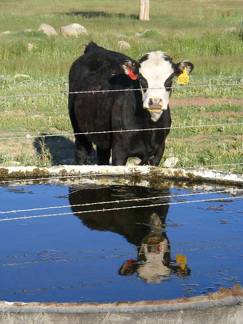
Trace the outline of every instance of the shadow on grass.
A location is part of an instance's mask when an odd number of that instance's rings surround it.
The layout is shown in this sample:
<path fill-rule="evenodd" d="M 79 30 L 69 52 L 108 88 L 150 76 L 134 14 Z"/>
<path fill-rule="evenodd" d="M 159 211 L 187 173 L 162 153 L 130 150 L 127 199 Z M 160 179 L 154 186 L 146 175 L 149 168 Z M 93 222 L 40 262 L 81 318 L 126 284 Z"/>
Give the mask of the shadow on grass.
<path fill-rule="evenodd" d="M 109 13 L 102 11 L 70 11 L 72 12 L 65 13 L 63 14 L 70 16 L 80 16 L 89 19 L 102 17 L 103 18 L 128 18 L 137 20 L 139 19 L 138 15 L 127 15 L 123 13 Z"/>
<path fill-rule="evenodd" d="M 36 137 L 33 143 L 33 145 L 40 160 L 47 164 L 51 163 L 51 165 L 72 165 L 76 164 L 75 161 L 75 150 L 73 141 L 72 141 L 65 137 L 60 136 L 58 137 Z M 40 135 L 46 135 L 45 133 Z"/>

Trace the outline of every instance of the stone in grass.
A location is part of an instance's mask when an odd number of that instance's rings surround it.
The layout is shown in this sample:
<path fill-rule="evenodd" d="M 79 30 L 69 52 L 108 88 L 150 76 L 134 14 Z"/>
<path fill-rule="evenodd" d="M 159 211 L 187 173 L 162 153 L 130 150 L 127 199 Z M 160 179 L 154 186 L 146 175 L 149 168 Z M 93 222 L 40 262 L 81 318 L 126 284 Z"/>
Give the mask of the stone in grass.
<path fill-rule="evenodd" d="M 23 80 L 31 78 L 30 77 L 30 75 L 24 74 L 16 74 L 14 77 L 15 80 L 19 81 Z"/>
<path fill-rule="evenodd" d="M 11 31 L 7 30 L 8 31 L 1 32 L 0 35 L 7 35 L 11 34 Z"/>
<path fill-rule="evenodd" d="M 49 37 L 53 36 L 57 36 L 58 35 L 55 29 L 55 28 L 50 25 L 44 23 L 40 25 L 38 29 L 38 31 L 42 32 L 48 36 Z"/>
<path fill-rule="evenodd" d="M 60 28 L 61 34 L 65 37 L 78 37 L 82 35 L 86 35 L 88 34 L 87 29 L 83 26 L 77 23 L 74 23 L 69 25 L 63 26 Z"/>
<path fill-rule="evenodd" d="M 34 44 L 30 43 L 29 44 L 28 42 L 27 47 L 28 52 L 31 52 L 36 46 Z"/>
<path fill-rule="evenodd" d="M 167 158 L 163 164 L 163 167 L 170 168 L 171 168 L 175 167 L 179 160 L 177 157 L 170 157 L 168 158 Z"/>
<path fill-rule="evenodd" d="M 136 157 L 130 157 L 128 160 L 126 165 L 129 166 L 134 166 L 135 165 L 136 166 L 140 164 L 141 160 L 140 158 Z"/>
<path fill-rule="evenodd" d="M 120 50 L 124 50 L 132 48 L 131 47 L 131 46 L 128 42 L 124 41 L 120 40 L 122 41 L 118 41 L 118 45 Z"/>

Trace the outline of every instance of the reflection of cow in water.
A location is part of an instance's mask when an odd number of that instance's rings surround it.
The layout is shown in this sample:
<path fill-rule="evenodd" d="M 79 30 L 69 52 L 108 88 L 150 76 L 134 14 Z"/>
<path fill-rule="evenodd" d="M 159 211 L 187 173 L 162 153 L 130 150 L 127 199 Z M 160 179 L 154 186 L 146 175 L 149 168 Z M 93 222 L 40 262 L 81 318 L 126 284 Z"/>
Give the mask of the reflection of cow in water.
<path fill-rule="evenodd" d="M 158 282 L 168 277 L 172 272 L 182 276 L 187 276 L 190 272 L 186 265 L 181 266 L 171 259 L 170 244 L 165 231 L 165 221 L 169 206 L 168 204 L 168 197 L 163 197 L 159 199 L 146 201 L 117 203 L 114 201 L 128 199 L 139 198 L 143 198 L 151 196 L 168 196 L 168 189 L 163 192 L 148 188 L 134 187 L 120 187 L 116 186 L 108 187 L 96 187 L 88 189 L 78 188 L 70 188 L 69 198 L 73 213 L 89 228 L 101 231 L 109 231 L 117 233 L 125 237 L 127 241 L 137 246 L 138 250 L 137 260 L 126 260 L 119 270 L 119 275 L 129 275 L 137 272 L 138 276 L 148 282 Z M 87 210 L 103 209 L 119 207 L 127 207 L 137 205 L 147 205 L 161 202 L 161 206 L 134 209 L 128 209 L 89 213 L 81 213 L 82 211 Z M 103 202 L 105 201 L 112 201 L 114 202 L 109 204 L 102 204 L 90 206 L 77 206 L 82 204 L 96 202 Z"/>

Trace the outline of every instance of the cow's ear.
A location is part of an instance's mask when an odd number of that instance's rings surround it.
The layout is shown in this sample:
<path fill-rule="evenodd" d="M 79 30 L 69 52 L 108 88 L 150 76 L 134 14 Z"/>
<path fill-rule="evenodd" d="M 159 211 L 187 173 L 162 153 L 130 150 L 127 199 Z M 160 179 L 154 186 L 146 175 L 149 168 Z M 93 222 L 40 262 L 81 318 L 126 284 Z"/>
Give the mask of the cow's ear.
<path fill-rule="evenodd" d="M 175 73 L 178 77 L 177 79 L 177 83 L 180 85 L 187 85 L 189 82 L 189 75 L 193 69 L 194 67 L 192 63 L 188 61 L 183 61 L 181 62 L 176 64 L 175 69 Z"/>
<path fill-rule="evenodd" d="M 137 261 L 132 259 L 128 259 L 130 260 L 125 261 L 118 271 L 119 275 L 131 275 L 137 270 L 138 266 Z"/>
<path fill-rule="evenodd" d="M 190 62 L 186 60 L 182 61 L 176 64 L 176 74 L 178 75 L 182 73 L 186 68 L 186 70 L 188 74 L 191 73 L 194 68 L 194 65 Z"/>
<path fill-rule="evenodd" d="M 132 80 L 137 80 L 138 78 L 138 68 L 136 64 L 136 63 L 133 62 L 129 60 L 125 62 L 122 66 L 124 73 Z"/>

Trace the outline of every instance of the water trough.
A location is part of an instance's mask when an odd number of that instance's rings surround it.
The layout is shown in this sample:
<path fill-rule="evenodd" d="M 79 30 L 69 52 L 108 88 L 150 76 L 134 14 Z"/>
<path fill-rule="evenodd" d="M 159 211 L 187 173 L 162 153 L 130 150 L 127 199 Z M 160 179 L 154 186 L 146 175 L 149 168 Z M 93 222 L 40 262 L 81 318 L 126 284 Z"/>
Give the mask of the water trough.
<path fill-rule="evenodd" d="M 24 167 L 0 168 L 1 213 L 0 218 L 0 323 L 91 323 L 122 323 L 126 322 L 141 323 L 241 323 L 243 315 L 243 276 L 242 272 L 243 260 L 242 193 L 243 175 L 204 170 L 165 169 L 152 167 L 61 166 L 48 168 Z M 155 263 L 158 255 L 163 260 L 162 264 Z"/>

